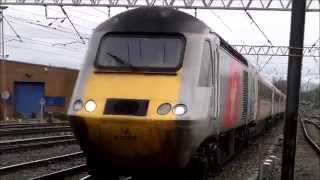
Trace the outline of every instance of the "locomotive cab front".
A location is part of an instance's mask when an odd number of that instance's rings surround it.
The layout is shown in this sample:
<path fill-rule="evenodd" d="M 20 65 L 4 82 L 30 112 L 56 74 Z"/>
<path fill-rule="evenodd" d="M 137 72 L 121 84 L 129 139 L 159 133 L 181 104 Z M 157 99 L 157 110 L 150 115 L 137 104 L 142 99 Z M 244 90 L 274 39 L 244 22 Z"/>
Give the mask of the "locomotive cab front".
<path fill-rule="evenodd" d="M 208 39 L 209 29 L 200 21 L 189 15 L 167 8 L 139 8 L 114 17 L 99 26 L 95 31 L 92 37 L 84 66 L 81 70 L 68 112 L 75 134 L 88 158 L 89 168 L 101 172 L 108 167 L 118 174 L 133 174 L 153 170 L 172 169 L 185 167 L 194 153 L 205 138 L 214 133 L 214 123 L 213 119 L 216 112 L 214 107 L 215 89 L 213 80 L 214 66 L 213 62 L 205 63 L 198 60 L 204 58 L 204 51 L 208 52 L 207 58 L 214 58 L 213 46 Z M 179 23 L 173 19 L 178 17 L 182 21 Z M 141 20 L 144 25 L 138 24 Z M 187 26 L 192 23 L 194 27 Z"/>

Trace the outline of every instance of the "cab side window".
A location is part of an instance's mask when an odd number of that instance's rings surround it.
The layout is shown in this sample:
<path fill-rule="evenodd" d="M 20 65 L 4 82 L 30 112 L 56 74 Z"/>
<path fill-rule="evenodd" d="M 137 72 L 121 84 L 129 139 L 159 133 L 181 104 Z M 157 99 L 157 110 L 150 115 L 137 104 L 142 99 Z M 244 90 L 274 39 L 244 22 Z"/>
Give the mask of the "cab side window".
<path fill-rule="evenodd" d="M 198 84 L 199 86 L 206 87 L 212 86 L 213 74 L 213 61 L 212 57 L 211 45 L 209 41 L 205 41 L 202 53 L 201 62 L 200 72 Z"/>

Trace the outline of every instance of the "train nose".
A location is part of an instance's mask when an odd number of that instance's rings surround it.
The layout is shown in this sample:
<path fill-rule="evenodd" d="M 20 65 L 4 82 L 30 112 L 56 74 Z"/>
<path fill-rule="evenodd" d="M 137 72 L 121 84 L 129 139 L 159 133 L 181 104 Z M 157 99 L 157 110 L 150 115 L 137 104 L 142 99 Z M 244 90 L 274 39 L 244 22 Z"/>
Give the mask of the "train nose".
<path fill-rule="evenodd" d="M 122 119 L 117 119 L 109 120 L 101 120 L 100 129 L 100 142 L 99 146 L 105 157 L 108 160 L 116 167 L 124 168 L 126 167 L 149 168 L 165 167 L 170 168 L 180 168 L 185 166 L 199 145 L 207 135 L 208 124 L 203 121 L 173 120 L 138 120 L 130 119 L 126 120 Z"/>
<path fill-rule="evenodd" d="M 76 136 L 80 143 L 82 149 L 86 152 L 88 156 L 93 156 L 117 169 L 128 169 L 130 170 L 135 169 L 139 170 L 144 169 L 156 169 L 162 167 L 173 169 L 184 167 L 188 163 L 189 159 L 206 136 L 208 125 L 203 121 L 172 120 L 120 118 L 116 119 L 105 118 L 107 117 L 97 119 L 74 116 L 70 116 L 72 125 Z"/>
<path fill-rule="evenodd" d="M 101 135 L 100 138 L 100 145 L 101 151 L 107 156 L 104 158 L 111 160 L 112 164 L 120 166 L 125 166 L 132 167 L 132 165 L 151 166 L 150 162 L 154 162 L 154 165 L 161 165 L 165 164 L 169 166 L 168 161 L 173 159 L 173 154 L 176 148 L 174 129 L 174 122 L 152 122 L 135 120 L 129 119 L 131 120 L 118 120 L 114 122 L 107 121 L 107 123 L 101 123 L 100 128 Z M 126 161 L 126 165 L 122 163 Z"/>

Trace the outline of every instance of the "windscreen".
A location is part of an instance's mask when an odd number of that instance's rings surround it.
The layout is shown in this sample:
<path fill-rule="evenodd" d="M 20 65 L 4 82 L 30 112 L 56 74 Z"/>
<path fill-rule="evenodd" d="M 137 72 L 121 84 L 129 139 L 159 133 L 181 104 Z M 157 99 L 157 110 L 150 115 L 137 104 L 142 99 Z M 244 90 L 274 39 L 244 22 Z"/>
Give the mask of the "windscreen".
<path fill-rule="evenodd" d="M 179 35 L 134 35 L 112 34 L 113 35 L 108 35 L 103 38 L 100 45 L 96 61 L 96 67 L 99 69 L 103 69 L 133 71 L 158 72 L 176 72 L 180 68 L 182 64 L 183 56 L 185 45 L 185 41 L 183 36 Z"/>

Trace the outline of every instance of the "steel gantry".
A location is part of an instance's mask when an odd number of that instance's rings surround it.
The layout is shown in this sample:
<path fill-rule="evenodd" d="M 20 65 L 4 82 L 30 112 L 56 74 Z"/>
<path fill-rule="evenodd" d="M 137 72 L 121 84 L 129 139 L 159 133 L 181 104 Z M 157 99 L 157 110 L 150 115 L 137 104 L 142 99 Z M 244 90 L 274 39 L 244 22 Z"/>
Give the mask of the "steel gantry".
<path fill-rule="evenodd" d="M 213 9 L 236 10 L 261 10 L 284 11 L 291 11 L 292 5 L 292 0 L 0 0 L 0 5 L 22 5 L 45 6 L 90 6 L 113 7 L 132 7 L 155 6 L 162 6 L 178 8 L 197 9 Z M 318 0 L 307 0 L 306 11 L 309 12 L 316 12 L 320 11 L 319 3 Z"/>
<path fill-rule="evenodd" d="M 289 54 L 289 50 L 299 49 L 299 48 L 290 47 L 286 46 L 273 46 L 265 45 L 261 46 L 255 45 L 232 45 L 240 54 L 245 55 L 254 55 L 273 56 L 295 56 L 291 54 Z M 306 57 L 319 57 L 320 55 L 320 47 L 318 46 L 305 46 L 303 49 L 303 56 Z"/>

